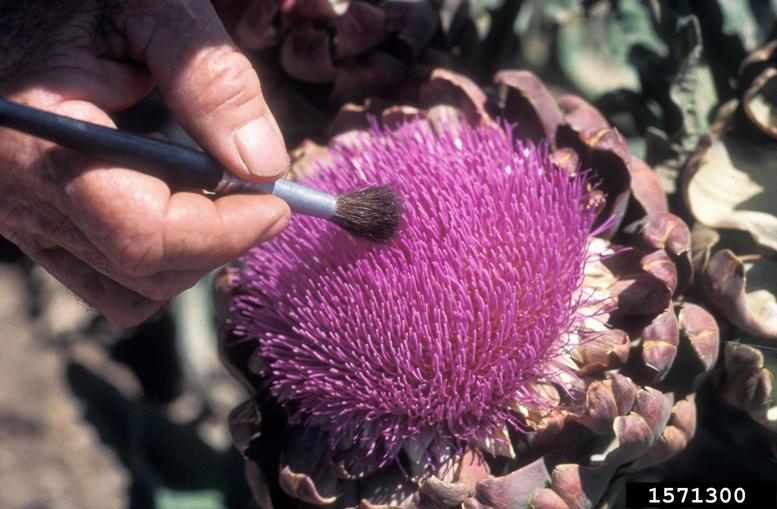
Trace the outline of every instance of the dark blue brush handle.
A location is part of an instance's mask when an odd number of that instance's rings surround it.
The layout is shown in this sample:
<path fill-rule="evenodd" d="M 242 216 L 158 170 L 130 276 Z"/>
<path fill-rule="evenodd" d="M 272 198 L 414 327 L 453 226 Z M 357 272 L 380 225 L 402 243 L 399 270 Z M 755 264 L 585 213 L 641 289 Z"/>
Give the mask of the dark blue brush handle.
<path fill-rule="evenodd" d="M 65 147 L 127 167 L 136 169 L 160 177 L 173 187 L 181 188 L 215 190 L 221 180 L 225 170 L 221 164 L 204 152 L 175 143 L 140 136 L 59 115 L 0 99 L 0 125 L 48 140 Z"/>

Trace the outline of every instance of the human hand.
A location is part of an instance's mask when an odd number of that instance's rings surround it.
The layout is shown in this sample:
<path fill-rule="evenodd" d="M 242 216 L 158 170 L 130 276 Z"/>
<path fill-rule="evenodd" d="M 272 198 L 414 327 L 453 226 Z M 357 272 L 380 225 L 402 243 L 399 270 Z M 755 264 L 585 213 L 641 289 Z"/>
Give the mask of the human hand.
<path fill-rule="evenodd" d="M 130 107 L 158 86 L 175 117 L 200 144 L 236 175 L 252 181 L 271 181 L 285 174 L 289 161 L 281 134 L 262 96 L 259 80 L 247 59 L 235 48 L 207 0 L 64 0 L 56 2 L 33 0 L 0 13 L 0 93 L 12 100 L 79 119 L 114 127 L 108 114 Z M 0 234 L 18 245 L 23 251 L 109 319 L 125 327 L 142 322 L 161 307 L 170 298 L 196 283 L 204 274 L 283 230 L 291 214 L 284 201 L 269 195 L 232 195 L 213 200 L 194 192 L 172 192 L 164 182 L 152 176 L 88 158 L 36 138 L 0 128 Z"/>

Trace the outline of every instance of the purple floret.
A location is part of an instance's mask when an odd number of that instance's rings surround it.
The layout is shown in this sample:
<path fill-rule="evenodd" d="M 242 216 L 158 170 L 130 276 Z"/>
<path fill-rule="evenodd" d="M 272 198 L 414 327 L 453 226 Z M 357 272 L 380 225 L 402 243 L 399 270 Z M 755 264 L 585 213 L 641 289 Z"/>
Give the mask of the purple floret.
<path fill-rule="evenodd" d="M 404 199 L 404 222 L 396 239 L 386 245 L 356 239 L 326 221 L 298 215 L 276 240 L 256 247 L 243 257 L 234 333 L 257 343 L 267 366 L 264 376 L 292 419 L 322 427 L 336 447 L 343 439 L 353 440 L 359 453 L 384 462 L 393 459 L 404 441 L 431 433 L 460 444 L 496 427 L 518 424 L 510 402 L 533 399 L 527 385 L 555 370 L 548 364 L 565 347 L 564 334 L 573 331 L 579 321 L 578 298 L 595 211 L 585 205 L 588 193 L 585 175 L 572 176 L 552 165 L 546 148 L 513 141 L 510 133 L 496 127 L 452 127 L 439 136 L 420 120 L 406 124 L 394 132 L 374 130 L 368 140 L 355 147 L 338 146 L 333 149 L 333 161 L 303 183 L 338 195 L 375 184 L 391 184 Z"/>

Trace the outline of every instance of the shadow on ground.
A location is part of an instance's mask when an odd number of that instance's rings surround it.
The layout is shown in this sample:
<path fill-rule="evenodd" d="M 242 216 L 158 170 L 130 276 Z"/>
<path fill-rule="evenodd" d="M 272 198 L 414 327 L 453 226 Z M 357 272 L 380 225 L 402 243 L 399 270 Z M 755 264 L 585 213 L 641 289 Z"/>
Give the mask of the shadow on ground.
<path fill-rule="evenodd" d="M 66 380 L 72 392 L 82 405 L 83 418 L 94 427 L 102 441 L 113 450 L 130 475 L 129 508 L 140 509 L 173 507 L 222 508 L 251 508 L 255 507 L 244 479 L 243 461 L 233 448 L 223 452 L 213 449 L 200 438 L 196 421 L 184 424 L 173 422 L 163 411 L 151 404 L 127 398 L 121 391 L 81 364 L 71 361 L 66 368 Z"/>

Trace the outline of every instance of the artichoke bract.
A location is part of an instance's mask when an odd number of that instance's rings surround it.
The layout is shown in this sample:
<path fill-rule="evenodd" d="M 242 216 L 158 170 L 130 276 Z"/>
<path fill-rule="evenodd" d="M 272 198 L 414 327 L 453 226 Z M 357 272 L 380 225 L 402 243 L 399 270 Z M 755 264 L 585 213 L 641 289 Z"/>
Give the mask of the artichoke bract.
<path fill-rule="evenodd" d="M 274 242 L 254 248 L 216 279 L 216 296 L 223 322 L 222 352 L 225 363 L 255 394 L 230 416 L 233 439 L 246 460 L 247 475 L 260 507 L 452 508 L 589 507 L 611 498 L 613 479 L 664 461 L 683 449 L 696 430 L 694 393 L 718 358 L 717 322 L 701 307 L 678 299 L 693 279 L 688 226 L 670 212 L 653 170 L 630 154 L 624 140 L 591 105 L 573 95 L 556 100 L 533 74 L 523 71 L 499 72 L 490 98 L 467 78 L 438 69 L 424 87 L 425 104 L 385 108 L 349 104 L 335 122 L 337 133 L 328 147 L 307 144 L 297 152 L 294 173 L 304 181 L 335 193 L 372 184 L 394 185 L 404 200 L 406 218 L 396 239 L 384 246 L 353 239 L 324 223 L 300 217 Z"/>
<path fill-rule="evenodd" d="M 264 94 L 288 141 L 295 145 L 304 138 L 318 138 L 341 104 L 376 97 L 393 104 L 411 101 L 417 94 L 418 86 L 426 80 L 433 69 L 439 67 L 454 69 L 480 69 L 484 76 L 491 73 L 488 48 L 480 44 L 491 32 L 491 24 L 500 24 L 516 13 L 518 5 L 514 2 L 491 2 L 493 10 L 478 2 L 414 0 L 215 0 L 214 4 L 237 43 L 251 59 L 262 80 Z M 499 23 L 492 23 L 492 18 L 502 18 Z"/>

